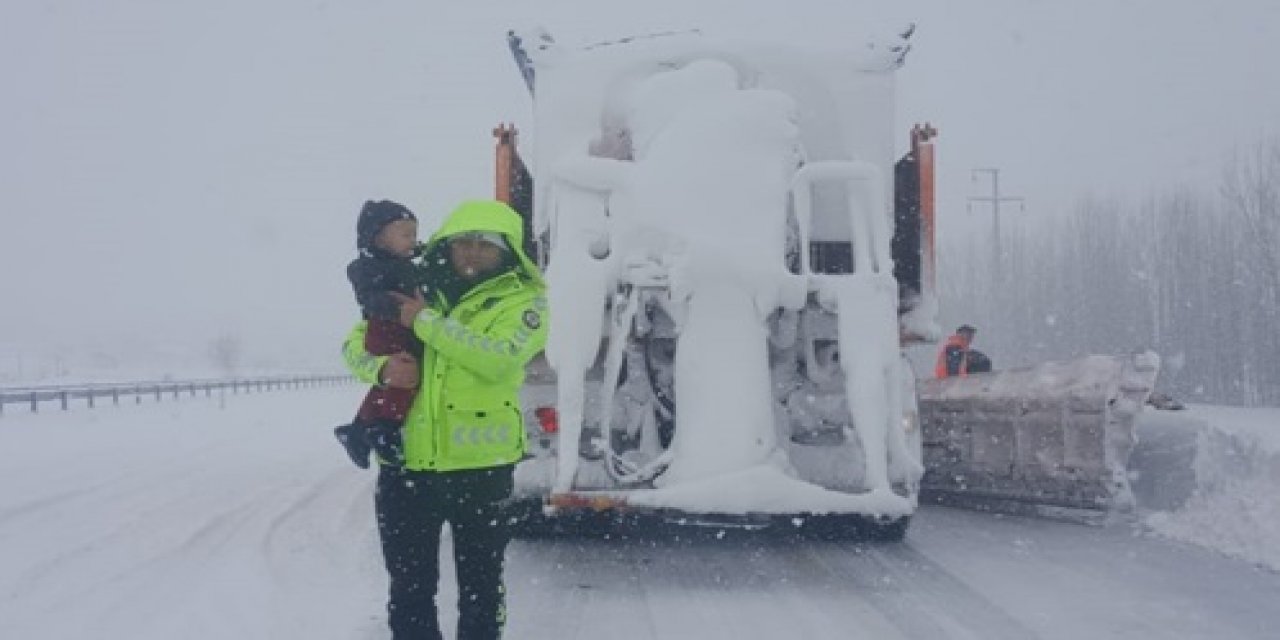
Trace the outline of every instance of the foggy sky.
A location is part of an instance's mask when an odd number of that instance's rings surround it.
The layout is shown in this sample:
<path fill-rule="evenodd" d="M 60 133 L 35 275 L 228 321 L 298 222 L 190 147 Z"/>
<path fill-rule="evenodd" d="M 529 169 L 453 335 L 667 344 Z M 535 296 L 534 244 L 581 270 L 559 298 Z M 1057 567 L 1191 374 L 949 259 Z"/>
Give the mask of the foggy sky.
<path fill-rule="evenodd" d="M 987 183 L 970 177 L 972 167 L 1000 166 L 1005 193 L 1028 198 L 1025 225 L 1092 193 L 1128 197 L 1186 184 L 1212 185 L 1230 148 L 1263 133 L 1280 134 L 1280 93 L 1273 60 L 1280 60 L 1280 3 L 1263 0 L 1199 1 L 1027 0 L 879 2 L 844 0 L 697 2 L 683 0 L 516 2 L 229 0 L 218 2 L 8 0 L 0 6 L 0 149 L 0 279 L 0 354 L 49 347 L 141 354 L 156 344 L 198 350 L 220 333 L 235 333 L 256 354 L 272 354 L 281 365 L 337 362 L 337 343 L 357 314 L 343 270 L 353 256 L 355 212 L 366 197 L 400 199 L 425 217 L 424 234 L 456 200 L 492 193 L 492 125 L 504 120 L 528 126 L 529 100 L 503 41 L 506 29 L 541 24 L 570 46 L 644 33 L 697 27 L 714 36 L 858 46 L 868 33 L 888 33 L 910 21 L 918 24 L 914 48 L 899 76 L 901 140 L 912 122 L 928 120 L 939 126 L 941 232 L 957 234 L 990 225 L 986 212 L 965 213 L 966 196 L 987 195 Z"/>

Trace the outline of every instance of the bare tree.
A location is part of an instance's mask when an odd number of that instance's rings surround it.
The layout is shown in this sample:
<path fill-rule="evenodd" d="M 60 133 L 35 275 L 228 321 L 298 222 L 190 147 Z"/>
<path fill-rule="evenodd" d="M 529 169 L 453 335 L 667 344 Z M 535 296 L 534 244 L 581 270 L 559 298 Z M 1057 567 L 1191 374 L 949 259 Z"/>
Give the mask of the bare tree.
<path fill-rule="evenodd" d="M 1082 198 L 1069 217 L 1041 220 L 1034 233 L 1009 248 L 1007 270 L 997 282 L 989 277 L 988 251 L 980 246 L 958 246 L 957 239 L 948 239 L 940 283 L 942 314 L 951 327 L 961 321 L 979 325 L 982 348 L 998 354 L 997 366 L 1016 366 L 1092 353 L 1118 353 L 1152 347 L 1165 358 L 1164 389 L 1192 400 L 1252 405 L 1280 405 L 1280 225 L 1280 138 L 1272 138 L 1236 154 L 1225 165 L 1217 200 L 1204 190 L 1184 187 L 1151 196 L 1137 207 L 1109 198 Z"/>
<path fill-rule="evenodd" d="M 1241 227 L 1241 258 L 1234 264 L 1236 276 L 1232 283 L 1252 303 L 1240 320 L 1244 340 L 1252 345 L 1255 356 L 1247 359 L 1242 373 L 1242 391 L 1250 402 L 1280 402 L 1280 340 L 1276 328 L 1280 323 L 1280 136 L 1260 140 L 1244 151 L 1238 150 L 1228 161 L 1220 191 L 1226 204 L 1227 214 Z"/>
<path fill-rule="evenodd" d="M 209 348 L 209 354 L 215 366 L 225 374 L 234 375 L 238 370 L 243 352 L 243 347 L 241 341 L 236 335 L 229 333 L 223 333 L 211 341 Z"/>
<path fill-rule="evenodd" d="M 1280 285 L 1280 136 L 1259 141 L 1246 152 L 1237 151 L 1229 160 L 1224 176 L 1221 192 L 1227 204 L 1228 212 L 1242 222 L 1247 232 L 1245 240 L 1265 284 L 1263 294 L 1268 297 L 1273 309 Z"/>

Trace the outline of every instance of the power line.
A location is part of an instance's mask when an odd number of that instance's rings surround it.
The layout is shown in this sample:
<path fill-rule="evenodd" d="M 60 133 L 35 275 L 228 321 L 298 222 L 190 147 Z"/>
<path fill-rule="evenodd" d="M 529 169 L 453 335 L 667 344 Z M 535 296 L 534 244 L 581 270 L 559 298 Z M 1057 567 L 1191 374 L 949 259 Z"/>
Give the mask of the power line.
<path fill-rule="evenodd" d="M 999 169 L 995 168 L 974 168 L 971 173 L 971 179 L 976 180 L 978 175 L 983 173 L 991 175 L 991 196 L 972 196 L 968 198 L 968 209 L 972 213 L 973 203 L 990 203 L 993 215 L 992 240 L 993 261 L 992 265 L 993 273 L 998 274 L 1002 265 L 1003 252 L 1001 244 L 1000 217 L 1000 207 L 1003 202 L 1016 202 L 1022 205 L 1020 210 L 1025 211 L 1025 198 L 1018 196 L 1000 196 Z"/>

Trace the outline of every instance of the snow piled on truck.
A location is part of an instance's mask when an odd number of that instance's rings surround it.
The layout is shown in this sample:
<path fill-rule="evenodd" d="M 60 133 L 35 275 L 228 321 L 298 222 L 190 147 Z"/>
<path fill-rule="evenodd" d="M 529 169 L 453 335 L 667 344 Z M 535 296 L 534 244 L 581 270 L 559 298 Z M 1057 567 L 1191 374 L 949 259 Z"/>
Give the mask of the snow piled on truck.
<path fill-rule="evenodd" d="M 763 493 L 783 492 L 777 504 L 813 505 L 815 510 L 907 514 L 915 506 L 891 491 L 885 464 L 887 424 L 898 411 L 899 361 L 893 300 L 876 301 L 888 313 L 884 349 L 860 350 L 852 396 L 875 476 L 873 495 L 854 497 L 800 482 L 780 446 L 775 426 L 766 321 L 777 309 L 801 309 L 810 288 L 809 278 L 786 270 L 789 201 L 796 172 L 807 160 L 841 159 L 842 148 L 860 149 L 865 164 L 891 166 L 892 128 L 868 134 L 841 125 L 839 117 L 877 122 L 892 108 L 886 83 L 868 82 L 869 90 L 824 96 L 832 114 L 798 109 L 793 93 L 829 91 L 823 82 L 799 88 L 793 74 L 767 71 L 805 67 L 779 53 L 758 57 L 695 39 L 678 37 L 572 56 L 553 47 L 537 51 L 535 174 L 539 175 L 535 226 L 551 233 L 549 271 L 552 326 L 546 354 L 559 379 L 560 442 L 579 442 L 587 420 L 584 375 L 599 355 L 602 334 L 626 330 L 629 323 L 606 325 L 600 304 L 622 284 L 665 288 L 664 310 L 676 322 L 675 385 L 681 413 L 666 470 L 653 481 L 657 489 L 630 493 L 630 503 L 731 512 L 760 508 Z M 880 335 L 880 324 L 864 317 L 867 287 L 893 298 L 886 235 L 876 283 L 825 283 L 820 289 L 841 312 L 841 338 L 865 343 Z M 570 491 L 579 472 L 577 455 L 560 455 L 552 483 L 553 492 Z M 878 188 L 868 216 L 887 225 L 888 196 Z M 618 296 L 611 312 L 620 315 L 630 302 Z M 896 440 L 887 443 L 900 460 L 905 446 Z M 846 70 L 824 69 L 817 75 L 855 72 L 853 61 Z M 871 181 L 885 182 L 887 175 L 871 171 Z M 612 389 L 604 389 L 606 416 Z M 724 478 L 750 479 L 746 483 L 721 482 Z M 814 125 L 827 114 L 834 121 Z M 790 86 L 770 88 L 786 79 Z"/>
<path fill-rule="evenodd" d="M 784 264 L 786 198 L 797 159 L 793 101 L 778 92 L 738 90 L 735 70 L 720 61 L 703 61 L 637 81 L 625 103 L 612 105 L 610 113 L 627 121 L 635 161 L 624 163 L 572 154 L 557 163 L 558 184 L 552 187 L 555 241 L 548 274 L 552 291 L 553 337 L 547 355 L 563 381 L 578 379 L 594 359 L 598 347 L 600 303 L 615 280 L 646 271 L 669 286 L 681 333 L 675 368 L 683 428 L 676 431 L 674 447 L 680 452 L 660 480 L 665 484 L 707 477 L 760 464 L 775 450 L 764 317 L 779 305 L 787 285 Z M 571 442 L 581 429 L 578 398 L 565 413 L 564 438 Z M 562 456 L 556 489 L 568 490 L 574 456 Z M 608 192 L 598 197 L 580 186 L 603 182 Z M 608 245 L 607 258 L 591 258 L 602 241 Z"/>

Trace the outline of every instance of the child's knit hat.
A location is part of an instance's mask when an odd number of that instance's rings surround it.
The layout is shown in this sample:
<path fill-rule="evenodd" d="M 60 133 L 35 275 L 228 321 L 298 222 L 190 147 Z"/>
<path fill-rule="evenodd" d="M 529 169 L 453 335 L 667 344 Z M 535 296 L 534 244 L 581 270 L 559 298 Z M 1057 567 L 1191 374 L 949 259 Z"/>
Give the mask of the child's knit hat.
<path fill-rule="evenodd" d="M 363 206 L 358 219 L 357 228 L 357 248 L 369 250 L 374 248 L 374 241 L 381 230 L 391 223 L 400 220 L 417 220 L 413 213 L 404 205 L 388 200 L 380 201 L 366 201 Z"/>

